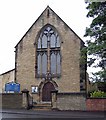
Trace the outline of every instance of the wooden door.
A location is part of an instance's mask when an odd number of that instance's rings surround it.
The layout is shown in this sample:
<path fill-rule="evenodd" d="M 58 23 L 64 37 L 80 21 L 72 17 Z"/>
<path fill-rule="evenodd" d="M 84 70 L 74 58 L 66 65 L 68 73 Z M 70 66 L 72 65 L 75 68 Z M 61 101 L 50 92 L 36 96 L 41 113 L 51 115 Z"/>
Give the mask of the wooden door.
<path fill-rule="evenodd" d="M 42 101 L 48 102 L 51 101 L 52 98 L 51 93 L 52 90 L 55 90 L 54 85 L 50 82 L 49 82 L 45 83 L 45 85 L 43 86 L 42 93 Z"/>

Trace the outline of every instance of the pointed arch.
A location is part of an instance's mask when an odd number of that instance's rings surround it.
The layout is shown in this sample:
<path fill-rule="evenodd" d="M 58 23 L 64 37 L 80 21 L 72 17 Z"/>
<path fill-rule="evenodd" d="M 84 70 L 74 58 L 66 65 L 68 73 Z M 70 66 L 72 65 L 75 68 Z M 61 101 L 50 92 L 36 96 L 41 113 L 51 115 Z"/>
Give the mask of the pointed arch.
<path fill-rule="evenodd" d="M 39 89 L 39 95 L 40 97 L 39 97 L 39 101 L 48 101 L 51 100 L 50 93 L 52 90 L 58 90 L 58 86 L 57 83 L 54 81 L 52 79 L 51 81 L 45 81 L 45 80 L 41 82 L 38 89 Z M 45 93 L 45 90 L 48 91 Z M 48 98 L 46 99 L 46 98 Z M 48 90 L 47 90 L 48 89 Z M 47 93 L 47 94 L 46 93 Z M 49 97 L 48 97 L 49 96 Z"/>
<path fill-rule="evenodd" d="M 52 77 L 59 77 L 61 73 L 61 58 L 60 60 L 61 56 L 61 45 L 59 33 L 57 32 L 56 28 L 49 24 L 46 25 L 42 28 L 38 34 L 37 38 L 36 51 L 37 52 L 36 55 L 37 55 L 36 58 L 37 63 L 36 64 L 37 67 L 35 68 L 37 69 L 36 72 L 36 76 L 39 77 L 45 77 L 47 72 L 51 73 Z"/>

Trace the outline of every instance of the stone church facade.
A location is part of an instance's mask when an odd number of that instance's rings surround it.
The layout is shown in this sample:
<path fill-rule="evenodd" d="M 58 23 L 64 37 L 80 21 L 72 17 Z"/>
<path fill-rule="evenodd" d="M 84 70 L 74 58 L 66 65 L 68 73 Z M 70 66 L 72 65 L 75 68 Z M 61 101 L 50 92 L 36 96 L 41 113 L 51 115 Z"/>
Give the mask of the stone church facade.
<path fill-rule="evenodd" d="M 85 67 L 82 67 L 84 72 L 83 76 L 84 76 L 81 80 L 81 67 L 80 62 L 81 54 L 81 49 L 84 45 L 83 41 L 77 36 L 74 32 L 50 7 L 47 7 L 39 17 L 22 38 L 15 47 L 16 51 L 15 52 L 15 81 L 21 85 L 21 90 L 25 89 L 25 88 L 29 90 L 32 94 L 36 101 L 40 102 L 43 101 L 50 101 L 50 91 L 54 90 L 58 90 L 58 92 L 62 93 L 77 92 L 81 92 L 81 84 L 83 84 L 82 87 L 84 91 L 85 89 L 85 76 L 86 72 Z"/>
<path fill-rule="evenodd" d="M 81 65 L 80 58 L 81 60 L 81 50 L 84 46 L 84 43 L 78 36 L 61 18 L 48 6 L 47 7 L 33 24 L 18 43 L 15 47 L 15 76 L 14 80 L 15 82 L 20 84 L 20 91 L 24 90 L 22 89 L 27 89 L 33 97 L 33 101 L 37 103 L 50 102 L 52 98 L 51 97 L 51 91 L 56 91 L 61 95 L 78 95 L 78 96 L 86 91 L 86 66 L 85 64 Z M 77 96 L 75 99 L 78 98 Z"/>

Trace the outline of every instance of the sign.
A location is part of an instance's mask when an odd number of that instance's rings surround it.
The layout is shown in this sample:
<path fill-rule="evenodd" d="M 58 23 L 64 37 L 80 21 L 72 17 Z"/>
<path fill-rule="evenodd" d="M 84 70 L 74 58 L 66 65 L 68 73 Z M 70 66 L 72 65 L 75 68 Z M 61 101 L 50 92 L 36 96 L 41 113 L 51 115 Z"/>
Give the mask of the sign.
<path fill-rule="evenodd" d="M 5 84 L 5 91 L 8 92 L 20 92 L 20 84 L 12 82 Z"/>

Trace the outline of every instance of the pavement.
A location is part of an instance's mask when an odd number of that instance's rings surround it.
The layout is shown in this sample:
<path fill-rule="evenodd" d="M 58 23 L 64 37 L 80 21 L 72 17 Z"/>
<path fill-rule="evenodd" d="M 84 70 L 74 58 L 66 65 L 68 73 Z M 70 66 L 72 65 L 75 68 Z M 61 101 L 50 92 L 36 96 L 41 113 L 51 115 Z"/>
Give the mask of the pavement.
<path fill-rule="evenodd" d="M 106 120 L 106 114 L 105 114 L 106 112 L 98 111 L 90 112 L 92 111 L 38 111 L 30 109 L 31 110 L 19 109 L 2 109 L 4 110 L 0 110 L 1 115 L 2 113 L 2 118 L 69 118 L 67 119 L 71 118 L 70 119 L 72 118 L 72 120 Z M 6 119 L 1 119 L 4 120 Z"/>

